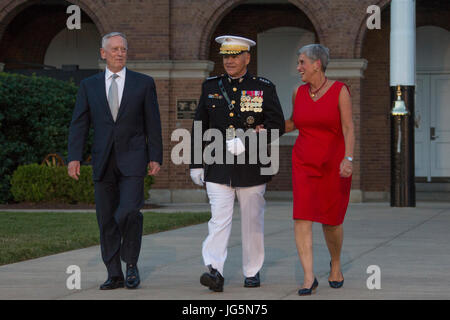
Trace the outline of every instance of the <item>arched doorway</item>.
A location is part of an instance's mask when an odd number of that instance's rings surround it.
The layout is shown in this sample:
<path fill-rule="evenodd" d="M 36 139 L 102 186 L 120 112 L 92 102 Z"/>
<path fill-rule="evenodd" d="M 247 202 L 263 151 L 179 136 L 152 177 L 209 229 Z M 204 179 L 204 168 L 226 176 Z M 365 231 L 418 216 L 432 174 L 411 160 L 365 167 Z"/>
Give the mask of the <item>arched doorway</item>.
<path fill-rule="evenodd" d="M 300 84 L 296 69 L 296 53 L 300 46 L 309 43 L 317 42 L 317 34 L 311 21 L 301 10 L 287 0 L 280 0 L 275 3 L 261 0 L 247 1 L 231 10 L 219 23 L 211 39 L 209 60 L 216 62 L 212 74 L 219 74 L 223 73 L 222 59 L 218 52 L 220 46 L 213 40 L 218 36 L 227 34 L 244 36 L 258 42 L 251 52 L 252 56 L 249 68 L 250 73 L 270 79 L 277 87 L 277 91 L 285 117 L 290 117 L 292 109 L 291 102 L 292 91 L 294 86 Z"/>
<path fill-rule="evenodd" d="M 63 65 L 77 65 L 81 69 L 98 69 L 100 56 L 99 52 L 101 36 L 93 23 L 81 23 L 81 29 L 76 31 L 65 29 L 61 30 L 52 40 L 45 53 L 44 64 L 54 66 L 61 69 Z"/>
<path fill-rule="evenodd" d="M 67 1 L 32 1 L 24 2 L 15 9 L 13 19 L 9 16 L 4 18 L 8 23 L 3 31 L 0 43 L 0 62 L 4 64 L 4 71 L 25 74 L 32 74 L 48 76 L 63 80 L 73 79 L 77 83 L 83 78 L 97 72 L 99 68 L 98 64 L 100 43 L 100 33 L 91 17 L 81 10 L 81 29 L 68 30 L 66 23 L 70 15 L 65 10 L 74 3 Z M 62 68 L 64 64 L 71 66 L 68 68 Z"/>

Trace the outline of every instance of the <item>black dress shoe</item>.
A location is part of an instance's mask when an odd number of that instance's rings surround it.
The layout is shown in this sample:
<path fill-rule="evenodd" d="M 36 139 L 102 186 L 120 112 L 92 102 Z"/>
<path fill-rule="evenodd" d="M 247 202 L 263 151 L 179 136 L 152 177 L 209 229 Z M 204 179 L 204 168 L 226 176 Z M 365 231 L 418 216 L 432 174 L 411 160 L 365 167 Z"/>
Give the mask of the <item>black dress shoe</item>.
<path fill-rule="evenodd" d="M 133 264 L 127 264 L 126 279 L 125 284 L 128 289 L 133 289 L 137 288 L 140 283 L 139 271 L 138 270 L 137 265 Z"/>
<path fill-rule="evenodd" d="M 333 288 L 337 289 L 342 287 L 344 283 L 344 279 L 341 281 L 328 281 L 331 288 Z M 330 260 L 330 269 L 331 269 L 331 265 L 332 265 Z M 331 270 L 329 271 L 331 272 Z"/>
<path fill-rule="evenodd" d="M 110 277 L 100 286 L 100 290 L 110 290 L 118 288 L 123 288 L 124 286 L 124 281 L 123 277 Z"/>
<path fill-rule="evenodd" d="M 251 277 L 246 277 L 244 283 L 244 287 L 252 288 L 255 287 L 259 287 L 260 285 L 260 280 L 259 271 L 255 276 Z"/>
<path fill-rule="evenodd" d="M 298 291 L 298 295 L 303 296 L 307 295 L 311 295 L 314 289 L 316 289 L 318 286 L 318 282 L 316 278 L 314 278 L 314 281 L 311 287 L 312 288 L 303 288 Z"/>
<path fill-rule="evenodd" d="M 204 273 L 200 278 L 200 283 L 215 292 L 223 292 L 224 279 L 222 275 L 215 269 L 210 265 L 207 267 L 209 268 L 209 272 Z"/>

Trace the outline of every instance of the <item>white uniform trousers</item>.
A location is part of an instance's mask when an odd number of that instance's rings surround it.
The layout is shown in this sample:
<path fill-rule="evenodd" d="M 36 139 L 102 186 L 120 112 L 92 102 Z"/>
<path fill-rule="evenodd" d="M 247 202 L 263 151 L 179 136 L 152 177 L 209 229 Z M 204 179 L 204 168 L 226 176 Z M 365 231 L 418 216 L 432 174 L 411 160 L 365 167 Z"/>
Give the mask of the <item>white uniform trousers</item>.
<path fill-rule="evenodd" d="M 210 203 L 212 216 L 208 224 L 208 229 L 209 233 L 207 237 L 203 242 L 202 253 L 205 265 L 210 265 L 217 270 L 223 275 L 224 264 L 227 256 L 227 247 L 231 231 L 234 202 L 236 193 L 239 201 L 241 213 L 241 222 L 243 266 L 243 273 L 245 277 L 253 277 L 261 269 L 264 259 L 264 215 L 265 201 L 264 196 L 266 184 L 249 187 L 238 187 L 234 188 L 229 186 L 210 182 L 206 182 L 206 188 Z"/>

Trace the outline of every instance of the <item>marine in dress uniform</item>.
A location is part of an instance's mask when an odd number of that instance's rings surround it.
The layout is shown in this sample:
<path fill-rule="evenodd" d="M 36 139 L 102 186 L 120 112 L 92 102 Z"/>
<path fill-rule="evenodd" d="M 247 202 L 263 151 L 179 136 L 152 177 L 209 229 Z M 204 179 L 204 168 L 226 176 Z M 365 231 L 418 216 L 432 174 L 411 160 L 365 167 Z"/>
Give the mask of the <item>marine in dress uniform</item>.
<path fill-rule="evenodd" d="M 203 243 L 202 252 L 204 262 L 209 270 L 201 276 L 200 282 L 214 291 L 223 291 L 223 269 L 227 254 L 228 241 L 230 236 L 235 195 L 237 195 L 241 211 L 241 230 L 242 234 L 244 287 L 258 287 L 260 283 L 259 272 L 264 262 L 264 211 L 265 203 L 264 196 L 266 185 L 271 179 L 271 175 L 261 175 L 261 168 L 270 164 L 262 164 L 258 156 L 260 133 L 255 133 L 258 143 L 258 148 L 251 148 L 249 139 L 243 139 L 236 133 L 238 129 L 254 131 L 257 126 L 263 125 L 270 144 L 271 130 L 278 129 L 280 137 L 284 132 L 284 117 L 274 84 L 264 78 L 251 75 L 247 72 L 247 66 L 250 60 L 250 47 L 255 45 L 254 41 L 245 38 L 233 36 L 222 36 L 215 39 L 221 45 L 220 52 L 223 56 L 224 67 L 228 74 L 207 78 L 202 87 L 202 92 L 194 121 L 201 121 L 201 133 L 193 127 L 192 136 L 191 179 L 200 186 L 206 181 L 206 189 L 210 201 L 212 215 L 208 225 L 209 234 Z M 213 141 L 205 143 L 202 136 L 209 129 L 218 129 L 223 135 L 223 158 L 213 163 L 195 162 L 195 145 L 201 144 L 202 151 L 211 146 Z M 238 162 L 237 159 L 244 152 L 245 163 Z M 229 163 L 230 155 L 233 162 Z M 250 161 L 256 157 L 256 161 Z"/>

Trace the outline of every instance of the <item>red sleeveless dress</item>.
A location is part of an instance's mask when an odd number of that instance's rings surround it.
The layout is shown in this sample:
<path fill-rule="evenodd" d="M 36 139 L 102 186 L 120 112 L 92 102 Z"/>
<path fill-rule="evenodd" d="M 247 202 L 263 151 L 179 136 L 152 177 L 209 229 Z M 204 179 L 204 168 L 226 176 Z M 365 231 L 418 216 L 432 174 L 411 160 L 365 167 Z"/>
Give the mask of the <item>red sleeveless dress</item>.
<path fill-rule="evenodd" d="M 293 120 L 299 133 L 293 148 L 292 159 L 293 205 L 293 218 L 313 221 L 330 225 L 339 225 L 343 222 L 348 205 L 351 185 L 351 177 L 343 178 L 339 176 L 340 164 L 345 155 L 345 144 L 342 130 L 340 113 L 338 105 L 340 92 L 344 83 L 335 81 L 320 99 L 314 102 L 309 94 L 309 84 L 300 86 L 296 96 L 293 114 Z"/>

